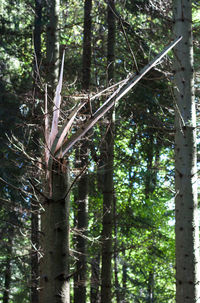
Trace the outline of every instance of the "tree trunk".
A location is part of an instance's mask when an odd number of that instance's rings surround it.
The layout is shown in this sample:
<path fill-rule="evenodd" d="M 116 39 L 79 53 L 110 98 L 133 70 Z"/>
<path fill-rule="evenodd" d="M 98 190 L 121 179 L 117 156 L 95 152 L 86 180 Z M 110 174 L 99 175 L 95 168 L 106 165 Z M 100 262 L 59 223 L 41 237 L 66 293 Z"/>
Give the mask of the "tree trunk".
<path fill-rule="evenodd" d="M 13 243 L 12 239 L 13 235 L 13 230 L 11 230 L 9 235 L 7 251 L 7 258 L 6 262 L 5 275 L 4 274 L 5 279 L 4 284 L 3 299 L 3 303 L 9 303 L 10 299 L 9 297 L 10 293 L 11 281 L 11 277 L 12 273 L 11 268 L 12 250 Z"/>
<path fill-rule="evenodd" d="M 87 235 L 88 217 L 88 175 L 84 174 L 81 178 L 78 184 L 78 198 L 76 202 L 77 204 L 77 228 L 80 234 L 76 238 L 77 246 L 76 244 L 76 249 L 78 252 L 78 260 L 76 264 L 76 269 L 77 273 L 74 277 L 74 303 L 86 303 L 86 283 L 87 273 L 86 275 L 87 267 L 86 262 L 87 246 L 87 242 L 85 236 Z M 82 144 L 85 146 L 81 146 L 81 168 L 86 164 L 87 160 L 87 149 L 84 143 Z"/>
<path fill-rule="evenodd" d="M 176 131 L 175 142 L 175 177 L 176 195 L 175 199 L 176 233 L 176 303 L 197 303 L 200 299 L 200 287 L 199 282 L 200 278 L 199 265 L 199 247 L 198 216 L 197 193 L 197 177 L 196 154 L 196 119 L 194 93 L 193 55 L 192 22 L 191 1 L 185 0 L 174 0 L 174 27 L 175 35 L 184 37 L 174 50 L 175 58 L 174 66 L 175 80 L 175 93 L 176 97 L 175 112 L 175 127 Z"/>
<path fill-rule="evenodd" d="M 111 270 L 112 252 L 112 230 L 113 210 L 112 212 L 113 204 L 113 169 L 114 147 L 114 123 L 112 118 L 113 110 L 109 115 L 109 125 L 106 133 L 104 142 L 103 143 L 104 147 L 103 154 L 104 169 L 103 192 L 103 219 L 102 242 L 102 258 L 101 281 L 101 303 L 111 303 L 111 286 L 112 274 Z M 115 17 L 113 11 L 115 7 L 113 0 L 108 1 L 107 16 L 108 29 L 107 50 L 107 58 L 108 78 L 108 82 L 112 81 L 114 77 L 114 64 L 115 56 L 114 52 L 115 48 Z"/>
<path fill-rule="evenodd" d="M 41 61 L 41 41 L 42 23 L 42 0 L 35 0 L 35 9 L 34 28 L 34 87 L 37 87 L 39 78 L 39 72 Z"/>
<path fill-rule="evenodd" d="M 46 34 L 47 32 L 46 53 L 46 63 L 45 61 L 46 68 L 45 72 L 46 76 L 46 80 L 50 88 L 49 87 L 48 93 L 52 99 L 53 99 L 56 86 L 59 73 L 59 30 L 58 28 L 59 16 L 60 0 L 52 0 L 46 2 L 47 8 L 47 16 L 48 20 L 47 29 Z"/>
<path fill-rule="evenodd" d="M 92 259 L 91 270 L 91 281 L 90 298 L 90 302 L 93 303 L 99 303 L 100 301 L 99 293 L 100 275 L 100 254 L 99 254 L 94 258 Z"/>
<path fill-rule="evenodd" d="M 31 200 L 31 242 L 32 246 L 31 251 L 31 303 L 39 303 L 39 291 L 38 293 L 39 285 L 39 261 L 38 257 L 39 243 L 39 220 L 38 216 L 39 212 L 39 206 L 36 201 Z M 39 70 L 41 62 L 41 43 L 42 11 L 42 7 L 41 0 L 35 0 L 35 9 L 34 32 L 34 72 L 33 95 L 33 100 L 35 101 L 39 96 L 40 91 L 39 88 L 39 78 L 40 80 Z M 32 147 L 35 153 L 35 156 L 37 156 L 39 151 L 38 144 L 39 134 L 37 129 L 34 133 L 33 143 Z M 35 124 L 38 124 L 37 116 L 35 112 L 36 107 L 38 102 L 34 102 L 32 110 L 32 115 L 33 120 L 36 120 Z"/>
<path fill-rule="evenodd" d="M 117 249 L 118 245 L 117 241 L 118 237 L 117 232 L 117 204 L 116 195 L 114 195 L 113 198 L 113 213 L 114 231 L 114 268 L 115 282 L 115 286 L 116 302 L 119 303 L 120 303 L 120 299 L 121 295 L 120 290 L 120 286 L 118 276 L 118 262 L 117 258 L 118 256 Z"/>
<path fill-rule="evenodd" d="M 88 175 L 86 172 L 81 178 L 78 184 L 78 188 L 77 223 L 78 230 L 82 233 L 77 236 L 77 250 L 80 254 L 79 255 L 79 259 L 76 266 L 77 272 L 74 283 L 74 303 L 86 303 L 86 291 L 87 269 L 86 257 L 87 253 L 87 241 L 85 237 L 87 232 L 88 220 Z M 84 9 L 84 23 L 83 46 L 82 71 L 82 87 L 85 92 L 88 92 L 90 84 L 91 72 L 91 27 L 92 23 L 91 16 L 92 4 L 92 0 L 85 0 Z M 81 141 L 80 153 L 81 169 L 88 165 L 88 141 L 86 137 L 82 143 Z M 86 106 L 86 114 L 90 114 L 89 110 L 89 106 Z"/>
<path fill-rule="evenodd" d="M 83 49 L 82 68 L 82 86 L 83 90 L 88 91 L 90 85 L 91 71 L 91 36 L 92 20 L 91 16 L 92 4 L 92 0 L 85 0 L 84 9 L 84 27 L 83 32 L 84 30 L 83 37 Z"/>
<path fill-rule="evenodd" d="M 69 207 L 70 201 L 68 192 L 70 187 L 69 166 L 64 160 L 60 161 L 56 159 L 53 164 L 52 173 L 52 195 L 48 200 L 43 203 L 44 211 L 41 215 L 41 223 L 42 235 L 41 244 L 43 251 L 43 257 L 41 261 L 40 275 L 41 279 L 40 292 L 40 303 L 70 303 L 69 282 Z"/>
<path fill-rule="evenodd" d="M 154 274 L 152 269 L 149 273 L 148 280 L 148 301 L 146 302 L 150 303 L 153 303 L 154 301 Z"/>
<path fill-rule="evenodd" d="M 38 205 L 36 205 L 37 201 L 31 201 L 31 246 L 32 244 L 31 251 L 31 303 L 38 303 L 39 299 L 39 295 L 38 291 L 39 285 L 39 260 L 38 256 L 39 244 L 39 230 L 38 209 Z"/>

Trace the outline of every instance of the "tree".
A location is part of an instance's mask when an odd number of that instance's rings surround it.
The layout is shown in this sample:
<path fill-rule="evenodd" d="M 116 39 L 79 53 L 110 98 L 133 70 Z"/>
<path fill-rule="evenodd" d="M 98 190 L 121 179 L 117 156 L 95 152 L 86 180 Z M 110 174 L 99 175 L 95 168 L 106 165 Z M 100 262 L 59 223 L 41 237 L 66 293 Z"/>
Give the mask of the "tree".
<path fill-rule="evenodd" d="M 49 96 L 53 99 L 54 94 L 59 74 L 59 52 L 60 48 L 59 29 L 58 30 L 59 23 L 60 1 L 61 0 L 54 0 L 50 1 L 46 1 L 46 15 L 48 22 L 47 20 L 46 35 L 46 51 L 45 70 L 46 82 L 48 83 L 49 87 Z"/>
<path fill-rule="evenodd" d="M 47 182 L 46 189 L 42 191 L 46 194 L 42 216 L 41 242 L 43 250 L 43 257 L 41 261 L 41 268 L 40 275 L 41 279 L 40 292 L 40 303 L 55 302 L 53 301 L 69 303 L 69 280 L 70 276 L 69 271 L 69 198 L 70 194 L 69 173 L 68 163 L 64 158 L 70 148 L 92 128 L 103 115 L 109 111 L 118 99 L 119 101 L 150 69 L 153 66 L 177 43 L 181 40 L 178 38 L 167 47 L 137 75 L 132 75 L 125 80 L 123 85 L 116 90 L 91 117 L 85 122 L 83 126 L 68 139 L 67 137 L 71 128 L 73 122 L 78 112 L 87 104 L 87 100 L 78 104 L 65 121 L 62 127 L 58 129 L 60 111 L 61 93 L 63 77 L 64 61 L 64 54 L 63 57 L 59 82 L 55 93 L 53 114 L 51 131 L 49 135 L 48 124 L 47 102 L 45 109 L 45 141 L 47 145 L 45 149 L 45 156 L 47 172 Z"/>
<path fill-rule="evenodd" d="M 42 22 L 42 4 L 41 0 L 35 0 L 35 5 L 34 28 L 34 54 L 35 54 L 34 58 L 33 75 L 34 73 L 33 86 L 33 99 L 32 110 L 30 111 L 32 115 L 32 119 L 38 127 L 38 118 L 39 114 L 38 107 L 38 100 L 41 94 L 40 89 L 41 84 L 40 81 L 41 52 L 41 44 Z M 32 247 L 31 256 L 31 303 L 38 303 L 39 297 L 39 236 L 39 204 L 33 199 L 31 202 L 31 243 Z M 32 143 L 30 147 L 34 153 L 35 157 L 39 158 L 41 152 L 39 149 L 39 133 L 38 128 L 35 128 L 34 131 Z M 34 172 L 33 176 L 36 176 L 36 172 Z"/>
<path fill-rule="evenodd" d="M 174 70 L 175 76 L 175 116 L 175 127 L 176 131 L 175 142 L 175 177 L 176 195 L 175 199 L 176 233 L 176 303 L 192 302 L 190 303 L 199 302 L 200 298 L 200 292 L 199 249 L 199 230 L 198 215 L 197 192 L 197 175 L 196 152 L 196 119 L 194 93 L 194 78 L 193 55 L 192 20 L 192 1 L 174 1 L 173 7 L 174 15 L 174 32 L 177 37 L 182 36 L 182 40 L 176 47 L 174 51 L 175 58 L 174 62 L 175 66 Z"/>
<path fill-rule="evenodd" d="M 86 303 L 86 292 L 87 270 L 87 264 L 86 260 L 87 256 L 87 241 L 86 239 L 88 224 L 88 175 L 85 171 L 80 178 L 78 183 L 77 204 L 77 227 L 80 233 L 77 237 L 77 246 L 76 250 L 79 252 L 77 264 L 76 269 L 77 273 L 74 280 L 74 303 Z M 84 92 L 89 95 L 89 91 L 91 76 L 91 46 L 92 24 L 91 9 L 92 11 L 92 0 L 85 0 L 84 5 L 84 17 L 83 40 L 83 46 L 82 69 L 82 88 Z M 80 170 L 84 170 L 88 165 L 89 145 L 89 141 L 85 137 L 80 144 L 77 160 L 80 164 L 78 165 Z M 86 104 L 84 111 L 86 115 L 91 115 L 90 110 L 89 104 Z"/>
<path fill-rule="evenodd" d="M 108 126 L 106 130 L 105 137 L 102 141 L 102 152 L 103 178 L 103 219 L 102 226 L 103 224 L 102 237 L 102 258 L 101 281 L 101 303 L 110 303 L 112 298 L 111 292 L 112 280 L 112 272 L 111 268 L 112 256 L 112 238 L 113 216 L 113 176 L 114 168 L 113 170 L 114 156 L 114 132 L 113 109 L 108 115 L 109 122 Z M 107 64 L 108 84 L 112 83 L 114 79 L 115 53 L 115 17 L 114 13 L 115 7 L 115 1 L 111 0 L 113 1 L 108 1 L 107 12 L 108 35 L 107 40 Z"/>
<path fill-rule="evenodd" d="M 59 83 L 55 92 L 55 85 L 58 78 L 59 64 L 59 33 L 58 28 L 59 8 L 60 2 L 58 0 L 47 3 L 49 22 L 47 26 L 47 37 L 46 58 L 47 70 L 46 78 L 50 87 L 50 98 L 54 97 L 54 102 L 52 123 L 51 132 L 49 132 L 48 94 L 46 90 L 45 103 L 45 162 L 46 166 L 45 173 L 44 191 L 45 195 L 43 210 L 41 214 L 41 243 L 43 256 L 40 263 L 40 287 L 39 302 L 43 303 L 52 302 L 60 302 L 65 303 L 70 301 L 69 282 L 69 207 L 70 199 L 69 190 L 70 186 L 69 165 L 68 161 L 56 158 L 52 159 L 51 164 L 49 164 L 50 155 L 49 151 L 56 136 L 58 128 L 58 122 L 60 110 L 60 104 L 61 98 L 60 94 L 62 86 L 64 60 L 63 60 Z"/>

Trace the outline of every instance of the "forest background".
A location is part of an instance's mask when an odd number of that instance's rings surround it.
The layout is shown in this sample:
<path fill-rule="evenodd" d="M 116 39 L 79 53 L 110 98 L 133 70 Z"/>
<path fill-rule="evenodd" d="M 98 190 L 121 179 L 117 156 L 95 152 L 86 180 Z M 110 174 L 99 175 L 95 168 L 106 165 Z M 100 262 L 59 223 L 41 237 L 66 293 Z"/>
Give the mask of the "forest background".
<path fill-rule="evenodd" d="M 46 194 L 43 186 L 45 178 L 45 116 L 45 91 L 47 82 L 48 98 L 48 112 L 51 117 L 55 111 L 53 107 L 53 97 L 57 83 L 62 55 L 65 49 L 65 59 L 60 116 L 61 125 L 74 110 L 79 102 L 86 102 L 74 118 L 73 125 L 70 129 L 72 134 L 82 127 L 113 91 L 113 85 L 126 78 L 131 73 L 137 73 L 163 49 L 174 37 L 173 30 L 172 1 L 149 0 L 123 1 L 44 1 L 2 0 L 0 4 L 0 149 L 1 160 L 0 173 L 1 190 L 0 197 L 1 206 L 0 213 L 0 288 L 1 292 L 0 299 L 3 303 L 39 302 L 39 269 L 38 264 L 42 254 L 41 244 L 39 240 L 41 232 L 40 216 L 44 209 Z M 71 301 L 75 303 L 98 302 L 108 303 L 113 302 L 175 302 L 175 223 L 174 200 L 176 193 L 174 183 L 175 174 L 174 153 L 175 131 L 174 124 L 175 108 L 173 53 L 169 52 L 159 65 L 155 67 L 124 97 L 113 108 L 94 128 L 69 151 L 68 158 L 71 167 L 70 204 L 69 214 L 70 234 L 69 280 Z M 195 83 L 195 98 L 197 109 L 197 128 L 198 118 L 200 43 L 200 6 L 198 1 L 192 1 Z M 100 94 L 96 100 L 91 100 L 96 94 Z"/>

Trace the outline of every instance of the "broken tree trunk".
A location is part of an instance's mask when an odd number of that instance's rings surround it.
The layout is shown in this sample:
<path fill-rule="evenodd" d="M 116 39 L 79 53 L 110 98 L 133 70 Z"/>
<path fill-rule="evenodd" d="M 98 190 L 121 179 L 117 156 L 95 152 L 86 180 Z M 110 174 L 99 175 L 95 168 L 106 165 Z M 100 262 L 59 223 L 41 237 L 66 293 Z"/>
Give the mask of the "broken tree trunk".
<path fill-rule="evenodd" d="M 43 250 L 43 255 L 40 266 L 41 273 L 40 294 L 40 303 L 70 303 L 69 284 L 69 205 L 70 201 L 68 192 L 70 187 L 69 166 L 67 162 L 63 160 L 54 160 L 52 168 L 52 194 L 44 203 L 44 208 L 41 217 L 41 228 L 42 234 L 41 239 L 41 243 Z"/>
<path fill-rule="evenodd" d="M 45 155 L 47 182 L 47 190 L 40 194 L 46 196 L 41 215 L 41 248 L 43 256 L 40 263 L 40 303 L 70 303 L 69 284 L 69 268 L 69 209 L 70 181 L 69 164 L 63 159 L 71 147 L 91 129 L 103 115 L 107 113 L 112 106 L 119 100 L 155 65 L 182 39 L 178 38 L 168 46 L 153 60 L 136 75 L 132 75 L 123 81 L 123 85 L 117 89 L 78 131 L 68 139 L 69 132 L 76 115 L 87 102 L 83 101 L 77 105 L 59 131 L 58 126 L 60 107 L 62 83 L 62 79 L 64 64 L 64 55 L 63 58 L 59 82 L 56 91 L 54 99 L 54 105 L 51 131 L 50 133 L 49 128 L 47 105 L 47 93 L 46 91 L 45 106 Z"/>

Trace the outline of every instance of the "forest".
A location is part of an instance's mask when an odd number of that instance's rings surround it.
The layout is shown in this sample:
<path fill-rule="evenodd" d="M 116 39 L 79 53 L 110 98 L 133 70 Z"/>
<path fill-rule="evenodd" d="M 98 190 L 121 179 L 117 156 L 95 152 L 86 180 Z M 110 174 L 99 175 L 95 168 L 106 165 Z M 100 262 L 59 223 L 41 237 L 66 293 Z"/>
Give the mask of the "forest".
<path fill-rule="evenodd" d="M 199 130 L 200 64 L 200 1 L 192 0 L 9 0 L 0 0 L 0 9 L 0 186 L 0 302 L 5 303 L 192 303 L 200 303 L 199 209 L 198 204 L 200 144 Z"/>

